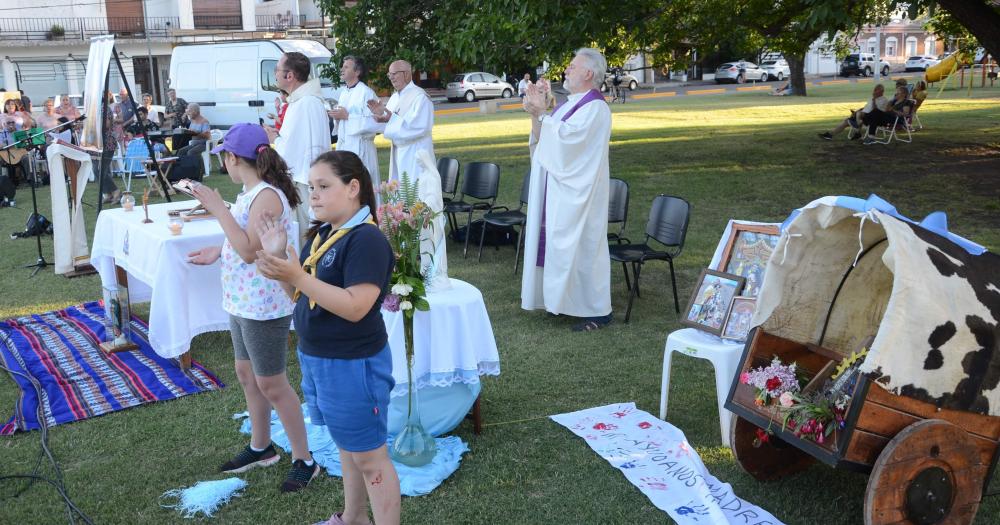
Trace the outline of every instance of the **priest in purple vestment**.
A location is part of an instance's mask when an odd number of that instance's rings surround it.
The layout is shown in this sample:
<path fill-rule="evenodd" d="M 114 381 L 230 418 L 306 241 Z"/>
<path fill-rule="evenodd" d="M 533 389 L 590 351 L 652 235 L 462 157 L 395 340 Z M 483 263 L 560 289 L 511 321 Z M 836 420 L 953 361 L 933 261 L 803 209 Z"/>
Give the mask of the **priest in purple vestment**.
<path fill-rule="evenodd" d="M 611 123 L 610 108 L 598 89 L 605 77 L 606 60 L 597 49 L 583 48 L 578 50 L 566 71 L 565 87 L 570 93 L 567 101 L 546 115 L 549 84 L 544 79 L 529 85 L 524 101 L 524 109 L 531 114 L 532 128 L 529 144 L 531 151 L 531 176 L 525 233 L 524 266 L 522 278 L 522 308 L 527 310 L 542 309 L 554 314 L 581 318 L 573 327 L 574 332 L 601 329 L 611 322 L 610 267 L 607 239 L 609 169 L 608 158 Z"/>

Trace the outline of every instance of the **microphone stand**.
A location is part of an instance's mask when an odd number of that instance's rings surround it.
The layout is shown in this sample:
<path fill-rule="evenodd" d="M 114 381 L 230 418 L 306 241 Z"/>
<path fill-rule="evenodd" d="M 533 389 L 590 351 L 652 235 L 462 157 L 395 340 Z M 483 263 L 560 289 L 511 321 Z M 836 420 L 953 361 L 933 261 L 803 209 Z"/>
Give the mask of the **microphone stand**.
<path fill-rule="evenodd" d="M 8 159 L 12 158 L 9 150 L 20 147 L 33 151 L 38 147 L 32 143 L 36 137 L 45 135 L 50 132 L 78 122 L 83 120 L 86 117 L 82 116 L 78 118 L 58 125 L 49 129 L 40 131 L 34 134 L 29 134 L 26 138 L 4 147 L 0 151 L 8 151 Z M 51 265 L 45 259 L 42 252 L 41 240 L 42 232 L 38 232 L 35 236 L 38 256 L 37 261 L 33 264 L 24 265 L 23 268 L 35 268 L 29 277 L 34 277 L 41 269 Z M 31 180 L 29 184 L 31 188 L 33 211 L 32 216 L 34 216 L 37 223 L 39 217 L 37 204 L 36 187 L 38 181 L 35 164 L 35 159 L 30 159 L 29 163 L 31 176 Z"/>

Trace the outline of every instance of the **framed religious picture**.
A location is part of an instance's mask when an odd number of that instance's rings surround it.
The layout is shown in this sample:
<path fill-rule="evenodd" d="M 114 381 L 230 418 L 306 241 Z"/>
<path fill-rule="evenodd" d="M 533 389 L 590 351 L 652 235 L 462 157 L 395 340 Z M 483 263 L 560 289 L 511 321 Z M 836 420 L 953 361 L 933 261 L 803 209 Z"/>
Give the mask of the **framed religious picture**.
<path fill-rule="evenodd" d="M 762 285 L 767 263 L 777 244 L 780 237 L 779 227 L 775 225 L 752 225 L 733 223 L 730 230 L 726 247 L 723 252 L 718 270 L 746 278 L 746 284 L 742 295 L 756 298 Z"/>
<path fill-rule="evenodd" d="M 703 269 L 691 298 L 680 322 L 685 325 L 716 335 L 721 335 L 733 298 L 739 294 L 746 280 L 740 276 L 710 269 Z"/>
<path fill-rule="evenodd" d="M 750 329 L 750 323 L 756 308 L 756 297 L 738 296 L 733 299 L 725 325 L 720 336 L 724 339 L 735 341 L 745 341 Z"/>

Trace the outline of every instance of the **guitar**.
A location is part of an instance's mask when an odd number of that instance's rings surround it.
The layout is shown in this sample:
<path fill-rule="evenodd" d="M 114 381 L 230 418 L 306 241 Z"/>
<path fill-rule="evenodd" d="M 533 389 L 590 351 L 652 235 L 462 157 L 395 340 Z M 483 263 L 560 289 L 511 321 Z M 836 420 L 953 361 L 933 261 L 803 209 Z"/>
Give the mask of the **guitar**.
<path fill-rule="evenodd" d="M 6 151 L 0 152 L 0 162 L 13 166 L 19 164 L 23 157 L 28 154 L 28 150 L 21 148 L 15 148 Z"/>

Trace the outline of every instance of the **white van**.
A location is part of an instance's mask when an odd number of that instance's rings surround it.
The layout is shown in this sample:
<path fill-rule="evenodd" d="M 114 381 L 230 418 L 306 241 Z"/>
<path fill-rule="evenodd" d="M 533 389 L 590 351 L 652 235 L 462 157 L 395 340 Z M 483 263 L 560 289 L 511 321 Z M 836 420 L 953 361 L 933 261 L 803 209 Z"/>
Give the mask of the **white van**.
<path fill-rule="evenodd" d="M 309 40 L 250 40 L 221 43 L 182 44 L 173 49 L 170 65 L 170 87 L 177 91 L 177 96 L 191 103 L 197 103 L 213 128 L 228 128 L 239 122 L 256 122 L 264 118 L 266 124 L 274 124 L 266 118 L 268 113 L 275 113 L 274 99 L 279 96 L 274 74 L 275 66 L 283 53 L 297 51 L 309 57 L 313 67 L 311 77 L 319 77 L 317 65 L 329 63 L 332 53 L 320 43 Z M 335 101 L 336 93 L 330 80 L 320 77 L 324 97 Z"/>

